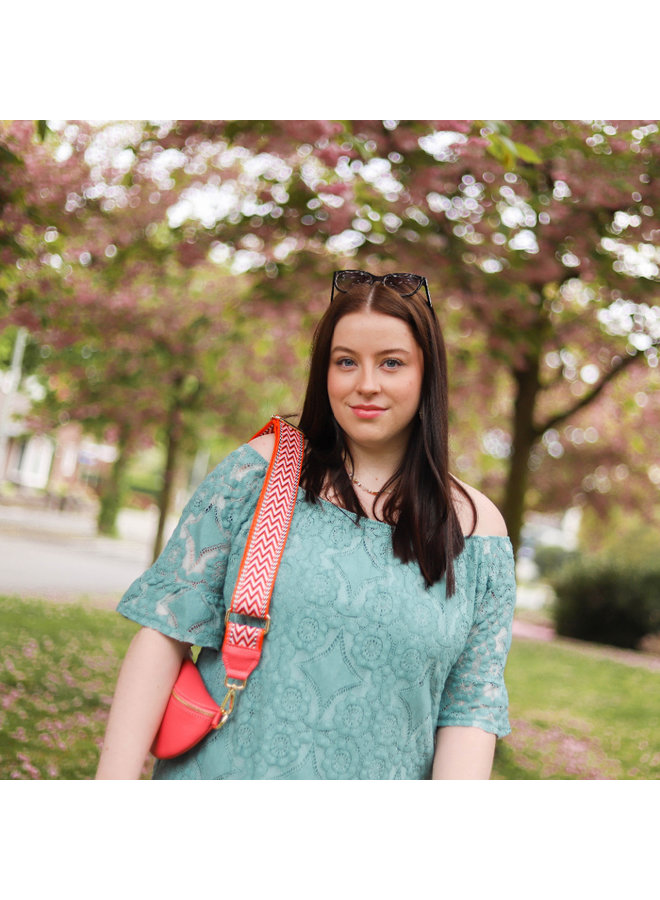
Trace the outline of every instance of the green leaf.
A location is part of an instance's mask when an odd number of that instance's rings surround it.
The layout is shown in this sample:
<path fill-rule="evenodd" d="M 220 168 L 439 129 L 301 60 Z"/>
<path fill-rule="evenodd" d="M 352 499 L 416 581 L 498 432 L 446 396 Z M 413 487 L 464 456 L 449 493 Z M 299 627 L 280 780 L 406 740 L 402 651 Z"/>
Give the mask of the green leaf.
<path fill-rule="evenodd" d="M 489 144 L 487 151 L 493 156 L 507 169 L 514 169 L 518 160 L 529 163 L 539 164 L 543 162 L 533 149 L 526 145 L 521 143 L 516 143 L 506 136 L 502 134 L 491 134 L 488 136 Z"/>
<path fill-rule="evenodd" d="M 489 143 L 488 150 L 506 169 L 514 169 L 516 158 L 517 156 L 514 143 L 508 138 L 498 134 L 492 134 L 488 136 Z"/>
<path fill-rule="evenodd" d="M 50 129 L 46 120 L 37 120 L 36 123 L 39 139 L 43 142 L 50 131 Z"/>
<path fill-rule="evenodd" d="M 504 136 L 500 136 L 499 139 L 505 149 L 511 156 L 514 160 L 517 156 L 516 144 L 508 137 Z"/>
<path fill-rule="evenodd" d="M 509 125 L 506 121 L 500 120 L 486 120 L 483 124 L 492 132 L 497 135 L 509 135 L 511 130 Z"/>
<path fill-rule="evenodd" d="M 542 160 L 534 150 L 525 144 L 519 143 L 515 143 L 514 146 L 518 156 L 521 159 L 525 162 L 536 164 L 541 164 Z"/>
<path fill-rule="evenodd" d="M 4 145 L 0 144 L 0 163 L 10 163 L 22 165 L 22 160 L 11 151 Z"/>

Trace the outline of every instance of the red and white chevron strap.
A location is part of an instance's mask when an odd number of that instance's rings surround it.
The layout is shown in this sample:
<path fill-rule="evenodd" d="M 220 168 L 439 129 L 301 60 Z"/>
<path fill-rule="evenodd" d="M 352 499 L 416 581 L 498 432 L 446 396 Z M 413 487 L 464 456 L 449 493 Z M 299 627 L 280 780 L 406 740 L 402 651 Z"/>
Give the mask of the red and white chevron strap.
<path fill-rule="evenodd" d="M 279 417 L 275 417 L 253 437 L 275 432 L 275 445 L 253 518 L 227 619 L 227 625 L 222 650 L 223 661 L 228 678 L 244 681 L 258 664 L 263 644 L 270 622 L 268 611 L 276 576 L 294 512 L 303 458 L 303 435 L 298 429 Z M 229 620 L 232 614 L 265 620 L 265 625 L 241 624 Z"/>

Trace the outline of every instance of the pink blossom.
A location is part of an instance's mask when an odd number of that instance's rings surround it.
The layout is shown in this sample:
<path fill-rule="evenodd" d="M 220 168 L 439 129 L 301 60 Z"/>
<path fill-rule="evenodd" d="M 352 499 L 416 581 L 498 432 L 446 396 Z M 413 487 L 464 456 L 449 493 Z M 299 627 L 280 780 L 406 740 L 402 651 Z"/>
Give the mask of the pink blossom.
<path fill-rule="evenodd" d="M 340 181 L 322 185 L 319 188 L 319 193 L 332 194 L 332 195 L 341 196 L 350 191 L 351 187 L 347 182 Z"/>

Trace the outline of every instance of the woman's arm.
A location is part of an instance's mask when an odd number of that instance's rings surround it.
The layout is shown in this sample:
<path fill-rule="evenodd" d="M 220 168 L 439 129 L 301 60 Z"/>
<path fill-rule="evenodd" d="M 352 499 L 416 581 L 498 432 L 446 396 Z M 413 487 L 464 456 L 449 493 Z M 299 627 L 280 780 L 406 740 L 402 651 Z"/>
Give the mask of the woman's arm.
<path fill-rule="evenodd" d="M 492 768 L 496 741 L 496 735 L 476 727 L 462 726 L 446 726 L 438 729 L 432 774 L 433 780 L 482 779 L 489 780 Z"/>
<path fill-rule="evenodd" d="M 144 626 L 134 638 L 130 645 L 121 668 L 111 709 L 96 777 L 98 779 L 139 779 L 147 755 L 159 726 L 173 685 L 180 669 L 181 663 L 190 646 Z"/>

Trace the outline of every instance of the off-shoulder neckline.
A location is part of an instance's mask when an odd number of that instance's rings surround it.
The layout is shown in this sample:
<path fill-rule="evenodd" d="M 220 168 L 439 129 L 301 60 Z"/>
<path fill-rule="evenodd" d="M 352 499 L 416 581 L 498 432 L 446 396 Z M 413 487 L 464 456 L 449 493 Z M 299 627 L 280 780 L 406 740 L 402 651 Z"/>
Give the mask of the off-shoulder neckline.
<path fill-rule="evenodd" d="M 354 514 L 350 511 L 338 506 L 330 501 L 323 498 L 318 498 L 323 508 L 328 508 L 336 514 L 353 519 Z M 474 535 L 464 535 L 464 540 L 489 540 L 504 541 L 510 544 L 510 539 L 508 535 L 486 535 L 476 534 Z M 360 524 L 381 529 L 385 528 L 391 531 L 392 526 L 387 523 L 364 516 L 360 520 Z M 245 448 L 263 464 L 264 468 L 268 468 L 268 461 L 256 450 L 248 443 L 244 443 L 239 449 Z M 304 490 L 300 487 L 297 492 L 304 497 Z"/>

